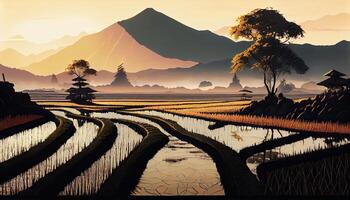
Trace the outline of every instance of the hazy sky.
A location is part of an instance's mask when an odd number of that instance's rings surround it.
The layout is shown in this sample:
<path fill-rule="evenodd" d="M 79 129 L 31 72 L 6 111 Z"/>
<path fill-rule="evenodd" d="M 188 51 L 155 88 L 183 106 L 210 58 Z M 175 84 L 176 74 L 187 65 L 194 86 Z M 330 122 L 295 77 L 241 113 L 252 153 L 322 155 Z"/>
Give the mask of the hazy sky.
<path fill-rule="evenodd" d="M 109 25 L 123 19 L 131 17 L 148 7 L 152 7 L 177 20 L 196 29 L 204 29 L 215 30 L 224 26 L 233 24 L 235 18 L 256 8 L 272 7 L 281 11 L 287 19 L 297 22 L 302 22 L 306 20 L 315 19 L 331 14 L 336 14 L 344 12 L 350 13 L 350 0 L 214 0 L 120 0 L 0 0 L 0 40 L 4 40 L 15 35 L 21 35 L 30 40 L 38 42 L 44 42 L 67 34 L 71 35 L 75 35 L 81 32 L 96 32 Z"/>

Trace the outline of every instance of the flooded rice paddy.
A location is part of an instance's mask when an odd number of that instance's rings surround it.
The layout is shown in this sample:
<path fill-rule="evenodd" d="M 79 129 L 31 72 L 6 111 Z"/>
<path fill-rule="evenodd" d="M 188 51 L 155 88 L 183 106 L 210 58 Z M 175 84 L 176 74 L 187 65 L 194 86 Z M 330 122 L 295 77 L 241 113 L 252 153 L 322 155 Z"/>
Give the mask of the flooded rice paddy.
<path fill-rule="evenodd" d="M 137 185 L 131 194 L 136 196 L 143 195 L 226 195 L 215 163 L 209 155 L 192 144 L 174 137 L 156 123 L 143 118 L 111 112 L 102 113 L 98 112 L 92 112 L 89 117 L 96 118 L 123 119 L 152 125 L 156 127 L 169 138 L 169 142 L 150 159 Z M 215 122 L 156 111 L 137 111 L 136 113 L 156 116 L 176 122 L 188 131 L 203 135 L 215 140 L 231 148 L 239 153 L 242 149 L 295 134 L 306 134 L 274 129 L 256 128 L 245 126 L 228 125 L 212 130 L 207 127 Z M 90 122 L 68 118 L 64 111 L 51 111 L 56 115 L 67 118 L 72 121 L 77 130 L 55 153 L 43 161 L 8 181 L 0 185 L 0 195 L 13 195 L 30 187 L 37 181 L 68 161 L 91 143 L 97 135 L 99 127 Z M 88 168 L 66 185 L 59 195 L 92 195 L 97 193 L 102 185 L 119 165 L 142 140 L 142 136 L 126 125 L 115 123 L 118 130 L 118 135 L 111 148 Z M 257 166 L 262 163 L 290 156 L 347 144 L 348 140 L 329 137 L 310 137 L 306 138 L 256 153 L 247 159 L 246 164 L 255 175 Z M 0 163 L 5 161 L 28 150 L 43 141 L 57 128 L 53 121 L 42 125 L 0 140 Z M 79 110 L 72 108 L 59 108 L 76 114 L 80 114 Z"/>
<path fill-rule="evenodd" d="M 167 113 L 156 111 L 139 111 L 136 113 L 151 115 L 175 121 L 177 123 L 188 131 L 203 135 L 215 140 L 229 147 L 238 152 L 242 149 L 262 142 L 283 137 L 294 133 L 282 130 L 271 132 L 266 129 L 260 128 L 247 127 L 231 125 L 226 125 L 223 127 L 211 130 L 207 127 L 215 123 L 206 120 L 190 117 L 184 117 L 179 115 Z"/>
<path fill-rule="evenodd" d="M 54 122 L 48 122 L 44 124 L 34 128 L 23 131 L 2 139 L 0 139 L 0 150 L 1 148 L 0 157 L 0 163 L 10 159 L 24 152 L 29 150 L 32 147 L 44 141 L 56 128 L 56 126 Z"/>
<path fill-rule="evenodd" d="M 123 115 L 111 112 L 106 113 L 93 113 L 92 116 L 96 117 L 100 117 L 120 119 L 126 119 L 143 123 L 147 123 L 155 126 L 161 130 L 165 134 L 169 137 L 169 143 L 163 148 L 149 161 L 145 170 L 142 175 L 138 184 L 132 194 L 135 195 L 224 195 L 224 191 L 214 162 L 206 153 L 194 146 L 173 136 L 163 129 L 157 124 L 146 119 L 141 118 L 128 115 Z"/>
<path fill-rule="evenodd" d="M 72 137 L 67 140 L 65 144 L 60 147 L 56 152 L 45 160 L 26 171 L 18 175 L 12 179 L 6 182 L 0 186 L 0 195 L 12 195 L 31 187 L 34 183 L 66 162 L 82 150 L 91 143 L 96 136 L 98 131 L 98 126 L 92 123 L 83 123 L 78 121 L 74 119 L 69 119 L 72 120 L 77 130 Z"/>
<path fill-rule="evenodd" d="M 124 160 L 129 154 L 142 140 L 142 136 L 127 126 L 126 125 L 115 123 L 118 130 L 118 135 L 111 149 L 110 149 L 100 158 L 96 161 L 86 170 L 77 177 L 69 184 L 68 184 L 60 194 L 61 195 L 89 195 L 97 193 L 100 187 L 122 160 Z"/>

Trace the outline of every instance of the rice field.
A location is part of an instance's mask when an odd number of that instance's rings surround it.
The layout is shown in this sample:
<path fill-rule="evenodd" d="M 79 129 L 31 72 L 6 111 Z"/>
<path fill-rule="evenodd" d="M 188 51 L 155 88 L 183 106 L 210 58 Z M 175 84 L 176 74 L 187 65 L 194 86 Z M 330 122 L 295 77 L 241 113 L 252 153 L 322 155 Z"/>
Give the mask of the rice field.
<path fill-rule="evenodd" d="M 118 166 L 121 161 L 125 159 L 128 155 L 142 140 L 142 136 L 137 133 L 131 129 L 127 126 L 122 124 L 115 124 L 118 129 L 118 136 L 111 149 L 109 150 L 86 170 L 77 177 L 69 184 L 68 184 L 60 194 L 61 195 L 91 195 L 97 193 L 101 186 L 103 182 L 107 179 L 114 169 Z"/>
<path fill-rule="evenodd" d="M 248 105 L 250 101 L 187 101 L 138 101 L 98 102 L 99 104 L 83 106 L 67 102 L 38 102 L 50 109 L 58 109 L 62 111 L 52 111 L 55 115 L 67 118 L 73 122 L 76 132 L 55 152 L 39 163 L 18 174 L 13 178 L 0 184 L 0 195 L 15 195 L 29 188 L 62 165 L 81 152 L 94 141 L 100 128 L 93 123 L 80 119 L 73 119 L 66 116 L 67 112 L 79 114 L 82 109 L 88 118 L 121 119 L 155 127 L 170 140 L 149 158 L 146 165 L 129 194 L 133 196 L 144 196 L 211 195 L 220 196 L 227 195 L 227 184 L 223 179 L 223 169 L 215 155 L 199 144 L 175 134 L 175 133 L 161 122 L 145 116 L 155 116 L 167 123 L 175 125 L 167 120 L 177 122 L 176 126 L 185 129 L 188 135 L 197 134 L 201 137 L 217 141 L 220 147 L 236 153 L 230 156 L 235 156 L 243 162 L 233 163 L 248 168 L 241 172 L 251 174 L 254 179 L 259 182 L 258 177 L 254 176 L 257 166 L 266 163 L 297 155 L 302 155 L 309 152 L 319 152 L 325 149 L 341 147 L 349 143 L 347 138 L 350 128 L 350 124 L 321 123 L 282 119 L 235 115 L 229 114 Z M 294 189 L 297 194 L 315 194 L 322 186 L 303 186 L 300 184 L 317 184 L 317 180 L 328 191 L 332 194 L 348 194 L 347 184 L 344 172 L 340 169 L 347 166 L 348 160 L 340 161 L 334 158 L 291 166 L 271 171 L 264 185 L 265 192 L 276 194 L 293 194 Z M 68 196 L 87 196 L 99 194 L 101 188 L 111 175 L 123 165 L 122 161 L 128 161 L 132 156 L 131 152 L 139 147 L 144 142 L 144 137 L 134 129 L 123 124 L 113 123 L 117 128 L 117 136 L 99 158 L 75 175 L 59 194 L 61 197 Z M 40 126 L 0 139 L 0 171 L 2 163 L 29 150 L 36 145 L 44 141 L 56 128 L 55 123 L 49 122 Z M 246 160 L 239 157 L 242 150 L 267 143 L 274 143 L 273 147 L 255 150 Z M 300 138 L 297 134 L 306 134 L 302 131 L 314 132 L 311 136 Z M 342 185 L 334 183 L 338 178 L 344 185 L 344 193 L 339 192 Z M 290 136 L 298 140 L 283 140 Z M 313 170 L 310 176 L 306 173 L 308 169 Z M 243 174 L 236 174 L 233 181 Z M 279 140 L 289 141 L 282 143 L 274 142 Z M 337 135 L 325 134 L 326 131 Z M 345 160 L 349 157 L 339 156 Z M 333 184 L 329 183 L 325 183 L 325 179 Z M 319 165 L 321 171 L 317 171 Z M 205 142 L 201 139 L 199 143 Z"/>
<path fill-rule="evenodd" d="M 136 113 L 151 115 L 175 121 L 184 128 L 190 132 L 197 133 L 213 139 L 233 149 L 238 152 L 242 149 L 265 141 L 282 137 L 290 134 L 294 134 L 296 133 L 285 131 L 280 131 L 270 132 L 265 129 L 261 128 L 248 127 L 231 125 L 225 125 L 224 127 L 212 130 L 207 127 L 215 123 L 210 121 L 209 121 L 192 117 L 186 117 L 170 113 L 166 113 L 157 111 L 139 111 Z"/>
<path fill-rule="evenodd" d="M 247 159 L 247 164 L 254 174 L 256 174 L 256 168 L 259 164 L 273 160 L 278 160 L 278 159 L 286 157 L 305 153 L 313 151 L 322 150 L 324 149 L 337 147 L 348 143 L 349 141 L 347 139 L 340 141 L 336 143 L 327 143 L 327 139 L 331 139 L 329 138 L 320 138 L 308 137 L 308 138 L 284 145 L 268 150 L 258 153 L 252 156 Z"/>
<path fill-rule="evenodd" d="M 32 147 L 45 140 L 56 128 L 56 126 L 54 122 L 48 122 L 44 124 L 34 128 L 20 132 L 11 136 L 1 139 L 0 140 L 0 150 L 1 148 L 0 157 L 0 163 L 5 161 L 22 153 L 29 150 Z"/>
<path fill-rule="evenodd" d="M 42 178 L 47 174 L 51 172 L 64 163 L 70 159 L 76 154 L 86 147 L 95 138 L 97 134 L 98 128 L 95 124 L 91 123 L 84 123 L 81 127 L 77 120 L 72 119 L 75 126 L 77 130 L 72 137 L 67 140 L 68 141 L 52 155 L 45 160 L 40 163 L 29 169 L 25 172 L 20 174 L 14 178 L 6 182 L 0 186 L 0 195 L 13 195 L 30 187 L 37 181 Z"/>
<path fill-rule="evenodd" d="M 127 115 L 123 115 L 112 112 L 106 113 L 93 113 L 92 117 L 100 117 L 120 119 L 125 119 L 153 125 L 161 130 L 165 134 L 169 136 L 170 142 L 154 156 L 153 160 L 150 160 L 136 188 L 131 194 L 135 195 L 206 195 L 210 194 L 215 195 L 223 195 L 223 189 L 220 183 L 220 179 L 214 163 L 208 155 L 196 147 L 173 136 L 155 123 L 143 118 Z M 200 166 L 207 166 L 204 168 Z"/>

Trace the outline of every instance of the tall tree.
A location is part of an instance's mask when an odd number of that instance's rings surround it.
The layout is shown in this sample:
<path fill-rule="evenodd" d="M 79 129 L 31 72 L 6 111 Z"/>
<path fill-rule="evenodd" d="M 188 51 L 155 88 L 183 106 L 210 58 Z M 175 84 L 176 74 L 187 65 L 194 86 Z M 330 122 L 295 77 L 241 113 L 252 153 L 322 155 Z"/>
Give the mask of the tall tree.
<path fill-rule="evenodd" d="M 96 70 L 90 68 L 90 65 L 88 61 L 84 60 L 74 60 L 72 64 L 68 65 L 66 69 L 66 71 L 70 74 L 76 76 L 73 80 L 73 87 L 70 88 L 66 91 L 70 93 L 69 94 L 65 99 L 69 99 L 74 102 L 81 103 L 88 103 L 92 101 L 95 97 L 93 93 L 97 92 L 89 87 L 88 88 L 88 84 L 84 78 L 85 77 L 89 75 L 96 75 Z"/>
<path fill-rule="evenodd" d="M 269 97 L 275 97 L 277 91 L 276 82 L 280 75 L 294 71 L 299 74 L 305 73 L 308 69 L 308 67 L 301 58 L 292 51 L 288 46 L 288 41 L 293 38 L 295 39 L 303 36 L 304 32 L 301 27 L 293 22 L 288 21 L 276 10 L 269 8 L 264 9 L 256 9 L 249 13 L 238 18 L 238 25 L 231 27 L 230 34 L 236 38 L 242 37 L 254 41 L 252 45 L 244 51 L 234 56 L 232 62 L 231 71 L 235 73 L 247 66 L 249 66 L 254 69 L 257 69 L 263 72 L 264 82 Z"/>

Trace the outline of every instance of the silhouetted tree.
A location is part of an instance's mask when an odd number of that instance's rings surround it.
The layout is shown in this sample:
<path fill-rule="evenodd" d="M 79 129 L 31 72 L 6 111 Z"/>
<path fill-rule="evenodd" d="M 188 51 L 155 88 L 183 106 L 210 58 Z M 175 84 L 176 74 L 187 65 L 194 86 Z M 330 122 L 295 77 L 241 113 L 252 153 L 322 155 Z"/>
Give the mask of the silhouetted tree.
<path fill-rule="evenodd" d="M 127 77 L 127 75 L 123 66 L 123 64 L 121 64 L 118 66 L 118 70 L 114 77 L 115 77 L 115 78 L 111 84 L 112 86 L 125 87 L 133 87 L 131 83 L 129 81 Z"/>
<path fill-rule="evenodd" d="M 66 69 L 67 72 L 72 75 L 76 76 L 77 77 L 73 79 L 73 87 L 70 88 L 66 91 L 70 93 L 69 94 L 65 99 L 69 99 L 74 102 L 79 103 L 87 103 L 92 101 L 95 97 L 93 93 L 97 92 L 89 87 L 88 88 L 88 84 L 84 78 L 85 76 L 92 75 L 96 75 L 96 70 L 90 68 L 89 62 L 84 60 L 74 60 L 72 64 L 69 65 Z"/>
<path fill-rule="evenodd" d="M 249 13 L 238 18 L 238 25 L 231 27 L 230 34 L 236 38 L 241 37 L 254 41 L 254 43 L 247 49 L 241 53 L 234 56 L 232 62 L 231 71 L 235 73 L 244 67 L 249 66 L 254 69 L 258 69 L 263 72 L 264 80 L 264 84 L 268 93 L 268 97 L 271 97 L 275 99 L 277 90 L 276 82 L 280 74 L 289 73 L 293 70 L 297 73 L 301 74 L 306 72 L 308 68 L 302 59 L 298 56 L 288 47 L 287 43 L 289 39 L 303 37 L 304 32 L 300 26 L 292 22 L 287 21 L 278 11 L 270 8 L 264 9 L 256 9 Z"/>

